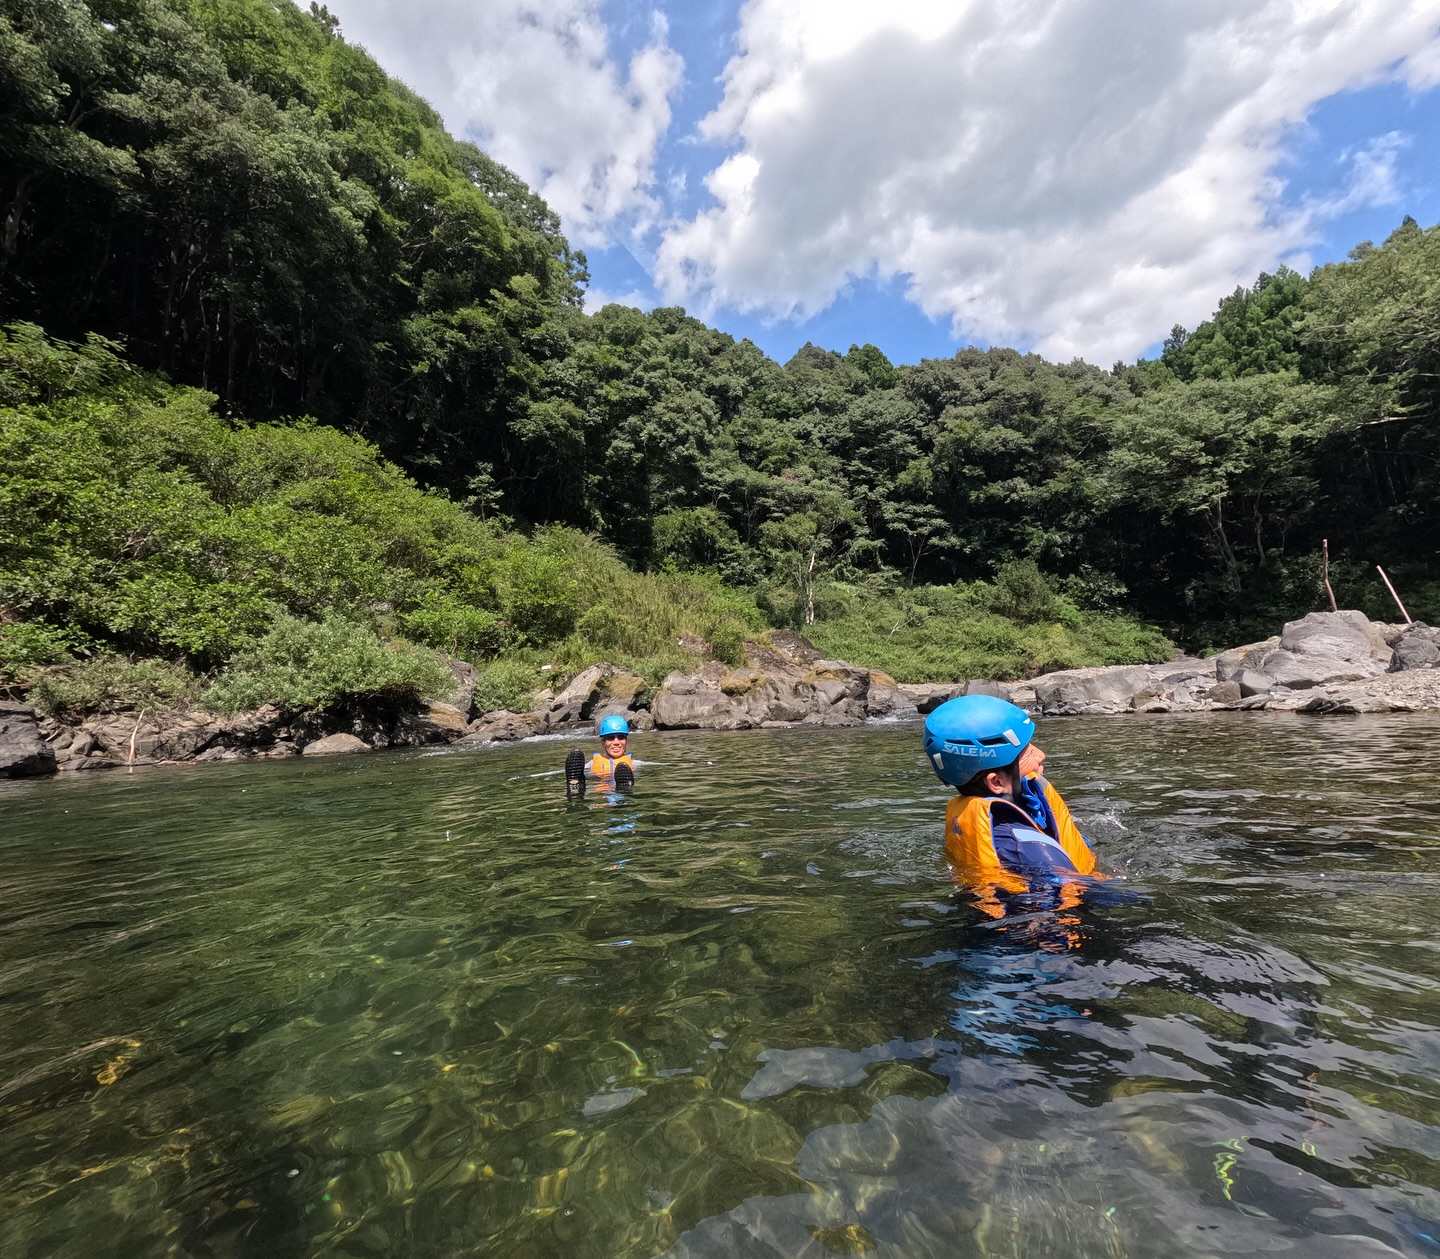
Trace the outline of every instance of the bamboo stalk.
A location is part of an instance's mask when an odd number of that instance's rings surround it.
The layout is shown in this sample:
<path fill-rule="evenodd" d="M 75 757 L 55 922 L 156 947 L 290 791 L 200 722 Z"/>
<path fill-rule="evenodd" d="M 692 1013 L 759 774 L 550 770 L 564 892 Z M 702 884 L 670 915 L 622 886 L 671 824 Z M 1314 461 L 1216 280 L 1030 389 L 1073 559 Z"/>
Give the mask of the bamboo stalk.
<path fill-rule="evenodd" d="M 1338 605 L 1328 575 L 1329 556 L 1328 551 L 1328 539 L 1323 539 L 1322 544 L 1322 577 L 1325 589 L 1329 599 L 1330 607 L 1332 612 L 1338 611 Z"/>
<path fill-rule="evenodd" d="M 1381 566 L 1377 565 L 1377 570 L 1395 602 L 1407 626 L 1414 623 L 1413 622 L 1390 580 Z"/>
<path fill-rule="evenodd" d="M 127 772 L 132 773 L 136 752 L 136 742 L 140 726 L 144 718 L 146 710 L 142 708 L 138 716 L 130 738 L 129 747 L 129 755 L 127 765 Z"/>

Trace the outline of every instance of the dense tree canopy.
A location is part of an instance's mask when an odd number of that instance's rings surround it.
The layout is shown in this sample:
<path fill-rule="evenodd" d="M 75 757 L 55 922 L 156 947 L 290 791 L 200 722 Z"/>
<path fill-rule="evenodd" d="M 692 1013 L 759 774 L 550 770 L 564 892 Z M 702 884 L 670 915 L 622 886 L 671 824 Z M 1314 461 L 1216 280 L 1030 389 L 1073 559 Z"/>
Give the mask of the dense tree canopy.
<path fill-rule="evenodd" d="M 489 526 L 569 526 L 598 535 L 638 570 L 703 571 L 750 591 L 773 622 L 809 623 L 846 599 L 898 597 L 913 587 L 993 579 L 1007 564 L 1032 563 L 1078 608 L 1130 608 L 1200 648 L 1261 631 L 1317 605 L 1319 541 L 1328 538 L 1343 599 L 1385 613 L 1372 564 L 1385 563 L 1421 614 L 1440 615 L 1437 428 L 1440 370 L 1440 234 L 1407 221 L 1387 240 L 1306 277 L 1284 268 L 1228 296 L 1198 329 L 1174 328 L 1159 359 L 1103 369 L 993 348 L 897 367 L 871 344 L 840 353 L 807 345 L 784 365 L 675 309 L 580 311 L 586 259 L 568 246 L 555 215 L 517 177 L 445 132 L 432 109 L 347 41 L 323 6 L 305 12 L 287 0 L 0 0 L 0 314 L 76 342 L 99 333 L 141 367 L 214 394 L 232 419 L 296 425 L 304 415 L 359 436 Z M 212 615 L 197 605 L 155 640 L 202 653 L 260 624 L 252 608 L 220 598 Z M 337 554 L 332 603 L 364 601 L 375 583 Z M 82 447 L 45 454 L 24 457 L 84 462 Z M 476 608 L 497 607 L 489 589 L 473 593 Z"/>

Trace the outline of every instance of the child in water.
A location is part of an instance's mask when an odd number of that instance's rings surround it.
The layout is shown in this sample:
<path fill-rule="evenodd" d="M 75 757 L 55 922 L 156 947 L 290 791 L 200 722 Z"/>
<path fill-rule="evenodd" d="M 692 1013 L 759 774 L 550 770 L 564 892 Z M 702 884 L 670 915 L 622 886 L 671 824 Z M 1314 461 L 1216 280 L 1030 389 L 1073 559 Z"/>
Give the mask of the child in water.
<path fill-rule="evenodd" d="M 1058 791 L 1042 776 L 1045 754 L 1033 744 L 1034 722 L 1023 710 L 994 696 L 973 695 L 954 698 L 936 707 L 925 720 L 925 752 L 939 778 L 959 792 L 946 809 L 946 852 L 955 875 L 967 881 L 989 880 L 1009 890 L 1021 890 L 1023 874 L 1088 875 L 1095 871 L 1096 860 Z"/>
<path fill-rule="evenodd" d="M 590 758 L 588 766 L 582 749 L 573 749 L 567 754 L 565 769 L 567 795 L 583 795 L 587 772 L 606 788 L 629 788 L 635 784 L 635 762 L 627 752 L 629 726 L 626 717 L 616 714 L 607 716 L 600 721 L 597 731 L 604 751 Z"/>

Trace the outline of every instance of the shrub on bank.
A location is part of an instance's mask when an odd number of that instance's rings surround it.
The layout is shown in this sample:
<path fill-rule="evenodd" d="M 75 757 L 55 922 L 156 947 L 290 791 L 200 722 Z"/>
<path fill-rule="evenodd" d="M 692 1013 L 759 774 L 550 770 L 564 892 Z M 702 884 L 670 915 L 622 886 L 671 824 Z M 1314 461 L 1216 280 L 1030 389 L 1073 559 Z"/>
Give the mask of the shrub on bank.
<path fill-rule="evenodd" d="M 1017 575 L 1018 591 L 980 582 L 947 587 L 919 587 L 888 598 L 844 587 L 828 589 L 822 602 L 828 617 L 806 628 L 807 636 L 827 655 L 880 669 L 906 682 L 982 678 L 1014 681 L 1052 670 L 1096 665 L 1159 662 L 1172 656 L 1172 644 L 1158 630 L 1126 616 L 1081 609 L 1062 595 L 1037 587 L 1028 573 Z M 1025 615 L 1024 622 L 996 611 L 997 602 Z M 1042 609 L 1050 619 L 1038 619 Z"/>
<path fill-rule="evenodd" d="M 202 704 L 217 712 L 234 713 L 272 703 L 287 711 L 319 710 L 349 698 L 382 696 L 409 700 L 420 696 L 445 697 L 455 688 L 454 675 L 430 653 L 405 643 L 386 643 L 367 627 L 333 616 L 317 623 L 283 615 L 265 635 L 239 653 L 201 697 Z"/>
<path fill-rule="evenodd" d="M 499 710 L 521 712 L 530 710 L 532 693 L 541 686 L 540 673 L 534 664 L 519 658 L 496 660 L 483 669 L 477 682 L 474 695 L 474 705 L 481 713 Z"/>
<path fill-rule="evenodd" d="M 29 699 L 39 710 L 62 721 L 73 721 L 95 713 L 146 710 L 154 712 L 180 707 L 193 700 L 199 688 L 198 679 L 184 667 L 159 659 L 132 660 L 126 657 L 107 653 L 34 672 Z"/>

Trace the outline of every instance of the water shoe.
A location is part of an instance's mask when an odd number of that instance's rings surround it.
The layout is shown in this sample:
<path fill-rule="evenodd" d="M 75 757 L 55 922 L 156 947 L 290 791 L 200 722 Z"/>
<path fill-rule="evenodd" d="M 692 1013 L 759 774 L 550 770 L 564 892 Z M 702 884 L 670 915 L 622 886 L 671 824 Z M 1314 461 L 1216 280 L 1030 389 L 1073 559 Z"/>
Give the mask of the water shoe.
<path fill-rule="evenodd" d="M 634 786 L 635 778 L 634 773 L 630 765 L 622 762 L 615 767 L 614 775 L 616 788 L 627 789 Z"/>
<path fill-rule="evenodd" d="M 585 787 L 585 755 L 580 749 L 571 749 L 566 757 L 565 766 L 566 792 L 568 796 L 577 796 L 583 794 Z"/>

